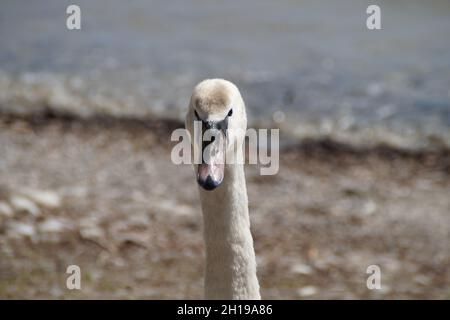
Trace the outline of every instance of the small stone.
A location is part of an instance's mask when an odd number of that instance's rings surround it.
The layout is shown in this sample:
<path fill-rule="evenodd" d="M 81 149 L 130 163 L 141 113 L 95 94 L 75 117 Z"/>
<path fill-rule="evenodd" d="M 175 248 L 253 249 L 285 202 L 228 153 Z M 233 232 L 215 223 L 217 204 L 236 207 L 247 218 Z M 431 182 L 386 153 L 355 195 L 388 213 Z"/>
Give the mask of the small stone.
<path fill-rule="evenodd" d="M 421 285 L 425 286 L 429 286 L 431 283 L 432 282 L 430 278 L 426 276 L 422 275 L 418 275 L 414 277 L 414 282 Z"/>
<path fill-rule="evenodd" d="M 368 200 L 363 206 L 362 211 L 364 215 L 371 215 L 376 212 L 377 206 L 375 202 L 371 200 Z"/>
<path fill-rule="evenodd" d="M 69 229 L 68 223 L 65 221 L 58 219 L 50 218 L 52 219 L 48 219 L 40 224 L 38 228 L 41 232 L 46 233 L 60 233 L 67 229 Z"/>
<path fill-rule="evenodd" d="M 12 217 L 14 213 L 13 212 L 12 208 L 6 203 L 4 202 L 0 202 L 0 216 L 11 217 Z"/>
<path fill-rule="evenodd" d="M 87 239 L 92 239 L 90 240 L 97 239 L 102 239 L 106 236 L 105 235 L 104 231 L 100 228 L 96 226 L 92 226 L 92 227 L 83 228 L 80 230 L 80 234 L 82 238 Z"/>
<path fill-rule="evenodd" d="M 318 289 L 316 287 L 312 286 L 307 286 L 302 288 L 297 291 L 298 295 L 302 297 L 308 297 L 316 295 L 318 293 Z"/>
<path fill-rule="evenodd" d="M 309 266 L 308 265 L 299 263 L 299 264 L 294 265 L 291 270 L 293 273 L 307 275 L 311 274 L 313 271 L 313 269 Z"/>
<path fill-rule="evenodd" d="M 9 224 L 9 233 L 13 235 L 11 236 L 18 237 L 26 236 L 31 237 L 35 235 L 35 229 L 33 225 L 31 224 L 14 222 L 14 223 Z"/>
<path fill-rule="evenodd" d="M 26 212 L 34 216 L 36 216 L 40 215 L 40 211 L 37 205 L 32 201 L 24 197 L 20 196 L 13 196 L 10 198 L 10 202 L 13 207 L 16 211 Z"/>
<path fill-rule="evenodd" d="M 25 195 L 32 200 L 38 204 L 44 207 L 51 208 L 58 208 L 61 204 L 61 200 L 60 196 L 56 193 L 52 191 L 40 190 L 29 190 L 23 193 Z"/>
<path fill-rule="evenodd" d="M 91 216 L 88 216 L 80 220 L 78 226 L 80 235 L 82 238 L 91 240 L 95 241 L 99 240 L 104 239 L 105 235 L 104 231 L 99 225 L 98 213 L 94 212 L 93 212 Z"/>

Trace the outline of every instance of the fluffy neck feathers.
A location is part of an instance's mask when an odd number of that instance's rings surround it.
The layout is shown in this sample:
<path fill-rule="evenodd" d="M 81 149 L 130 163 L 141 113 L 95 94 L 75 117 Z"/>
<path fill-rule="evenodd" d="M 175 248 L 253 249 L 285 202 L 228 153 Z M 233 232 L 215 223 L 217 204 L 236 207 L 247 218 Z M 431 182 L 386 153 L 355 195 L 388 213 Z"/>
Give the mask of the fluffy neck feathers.
<path fill-rule="evenodd" d="M 250 232 L 250 224 L 248 210 L 248 202 L 244 170 L 242 165 L 226 165 L 225 178 L 221 186 L 211 192 L 200 189 L 200 194 L 204 220 L 204 237 L 206 249 L 205 286 L 205 298 L 210 299 L 260 299 L 259 284 L 256 275 L 256 263 L 252 236 Z"/>

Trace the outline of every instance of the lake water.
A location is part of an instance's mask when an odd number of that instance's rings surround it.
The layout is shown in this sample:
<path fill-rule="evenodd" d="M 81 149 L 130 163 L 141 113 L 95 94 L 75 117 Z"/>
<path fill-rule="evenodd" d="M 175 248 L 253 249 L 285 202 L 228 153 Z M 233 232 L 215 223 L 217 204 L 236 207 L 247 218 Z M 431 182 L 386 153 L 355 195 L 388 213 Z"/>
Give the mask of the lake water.
<path fill-rule="evenodd" d="M 193 85 L 205 78 L 222 77 L 237 83 L 246 102 L 251 125 L 280 128 L 283 137 L 293 139 L 328 137 L 337 141 L 364 146 L 383 143 L 398 147 L 417 149 L 450 147 L 450 1 L 375 1 L 381 6 L 382 30 L 370 31 L 366 28 L 366 8 L 371 1 L 288 1 L 233 1 L 179 0 L 173 1 L 63 0 L 3 0 L 0 6 L 0 110 L 11 112 L 31 112 L 43 107 L 84 116 L 98 113 L 122 116 L 183 118 Z M 66 30 L 66 6 L 78 3 L 82 12 L 82 29 L 77 31 Z"/>

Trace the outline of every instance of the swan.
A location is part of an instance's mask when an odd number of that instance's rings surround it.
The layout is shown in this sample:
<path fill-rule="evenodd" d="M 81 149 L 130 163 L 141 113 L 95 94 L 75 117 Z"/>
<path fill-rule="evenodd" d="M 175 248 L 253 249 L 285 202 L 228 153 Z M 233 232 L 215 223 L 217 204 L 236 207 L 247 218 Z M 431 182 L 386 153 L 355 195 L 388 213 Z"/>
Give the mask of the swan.
<path fill-rule="evenodd" d="M 199 83 L 195 88 L 191 97 L 186 118 L 185 127 L 194 138 L 194 122 L 201 124 L 202 131 L 215 130 L 216 134 L 213 139 L 196 145 L 202 152 L 200 164 L 194 164 L 198 184 L 203 215 L 203 228 L 206 256 L 206 261 L 204 279 L 204 293 L 206 299 L 251 299 L 255 300 L 260 299 L 260 289 L 256 271 L 256 262 L 250 226 L 247 191 L 242 156 L 242 152 L 236 152 L 238 159 L 232 164 L 222 162 L 235 149 L 242 150 L 247 124 L 245 105 L 238 88 L 232 83 L 223 79 L 208 79 Z M 214 146 L 208 161 L 204 161 L 207 156 L 202 153 L 207 146 Z M 196 142 L 191 137 L 191 143 L 195 146 Z"/>

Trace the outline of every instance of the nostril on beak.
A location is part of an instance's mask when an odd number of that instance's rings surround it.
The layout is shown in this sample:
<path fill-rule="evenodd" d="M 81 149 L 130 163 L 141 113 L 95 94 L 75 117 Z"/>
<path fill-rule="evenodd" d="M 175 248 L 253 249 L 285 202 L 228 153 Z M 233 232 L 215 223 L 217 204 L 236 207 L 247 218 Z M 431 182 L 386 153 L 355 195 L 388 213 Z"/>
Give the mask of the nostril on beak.
<path fill-rule="evenodd" d="M 215 140 L 215 136 L 211 136 L 211 139 L 209 141 L 205 141 L 203 142 L 204 146 L 205 147 L 214 142 Z"/>

